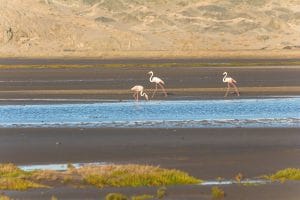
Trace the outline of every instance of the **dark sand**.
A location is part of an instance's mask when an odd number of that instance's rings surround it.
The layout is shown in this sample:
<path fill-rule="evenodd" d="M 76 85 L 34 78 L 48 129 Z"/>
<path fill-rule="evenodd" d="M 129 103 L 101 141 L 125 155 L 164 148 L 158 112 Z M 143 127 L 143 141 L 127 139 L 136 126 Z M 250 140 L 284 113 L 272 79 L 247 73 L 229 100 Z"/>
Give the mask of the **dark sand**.
<path fill-rule="evenodd" d="M 80 100 L 89 99 L 99 100 L 108 99 L 114 99 L 121 100 L 132 99 L 130 88 L 135 85 L 143 85 L 150 94 L 155 85 L 149 82 L 149 75 L 146 73 L 151 70 L 155 71 L 155 76 L 162 78 L 166 83 L 167 90 L 170 89 L 168 99 L 198 99 L 223 98 L 226 85 L 222 81 L 224 71 L 230 72 L 228 74 L 238 81 L 238 86 L 241 91 L 241 98 L 249 98 L 265 96 L 288 95 L 300 95 L 300 67 L 287 66 L 267 67 L 185 67 L 183 62 L 181 67 L 103 67 L 79 68 L 66 68 L 58 69 L 48 68 L 39 69 L 35 68 L 25 69 L 0 69 L 0 103 L 12 103 L 14 99 L 26 101 L 28 99 L 76 99 Z M 164 98 L 162 94 L 156 96 L 156 99 Z"/>
<path fill-rule="evenodd" d="M 79 200 L 104 200 L 106 195 L 113 192 L 120 193 L 130 196 L 135 195 L 141 195 L 145 194 L 156 195 L 157 188 L 114 188 L 96 189 L 92 188 L 76 189 L 69 187 L 61 187 L 63 188 L 58 188 L 43 190 L 34 190 L 23 192 L 6 191 L 5 194 L 14 197 L 15 199 L 30 200 L 38 200 L 45 199 L 49 200 L 54 194 L 58 199 Z M 300 182 L 287 182 L 283 184 L 278 183 L 256 186 L 229 185 L 219 187 L 224 190 L 226 195 L 224 199 L 229 200 L 299 200 L 300 192 Z M 169 200 L 212 200 L 211 193 L 211 186 L 198 186 L 195 185 L 191 186 L 171 186 L 167 188 L 167 195 L 162 199 Z"/>
<path fill-rule="evenodd" d="M 25 129 L 10 128 L 12 129 L 0 129 L 0 163 L 12 162 L 18 164 L 88 162 L 134 163 L 160 165 L 164 167 L 178 168 L 188 172 L 192 175 L 205 179 L 212 179 L 220 176 L 226 178 L 231 178 L 239 172 L 251 177 L 273 172 L 279 169 L 289 167 L 300 167 L 300 159 L 296 159 L 300 156 L 300 138 L 299 129 L 241 129 L 239 128 L 217 129 L 99 129 L 36 128 L 32 129 L 29 128 Z"/>

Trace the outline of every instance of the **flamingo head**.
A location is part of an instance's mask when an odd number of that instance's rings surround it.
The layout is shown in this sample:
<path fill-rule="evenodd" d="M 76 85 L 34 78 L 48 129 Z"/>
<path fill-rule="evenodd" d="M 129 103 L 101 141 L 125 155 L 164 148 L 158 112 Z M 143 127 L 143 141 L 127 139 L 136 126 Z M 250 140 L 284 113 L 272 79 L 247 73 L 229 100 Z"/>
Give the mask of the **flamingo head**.
<path fill-rule="evenodd" d="M 148 74 L 153 74 L 153 71 L 149 71 Z"/>
<path fill-rule="evenodd" d="M 223 75 L 227 75 L 227 72 L 224 72 Z"/>

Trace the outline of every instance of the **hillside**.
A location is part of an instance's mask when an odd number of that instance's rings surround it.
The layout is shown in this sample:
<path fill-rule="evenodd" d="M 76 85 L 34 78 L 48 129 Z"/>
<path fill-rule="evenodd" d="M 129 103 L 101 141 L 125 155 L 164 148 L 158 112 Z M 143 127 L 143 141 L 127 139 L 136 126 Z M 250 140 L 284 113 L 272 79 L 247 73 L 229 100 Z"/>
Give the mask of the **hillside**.
<path fill-rule="evenodd" d="M 100 56 L 103 52 L 150 51 L 187 51 L 266 50 L 287 50 L 300 49 L 300 0 L 171 0 L 33 0 L 0 0 L 0 56 L 61 56 L 66 55 L 73 56 Z"/>

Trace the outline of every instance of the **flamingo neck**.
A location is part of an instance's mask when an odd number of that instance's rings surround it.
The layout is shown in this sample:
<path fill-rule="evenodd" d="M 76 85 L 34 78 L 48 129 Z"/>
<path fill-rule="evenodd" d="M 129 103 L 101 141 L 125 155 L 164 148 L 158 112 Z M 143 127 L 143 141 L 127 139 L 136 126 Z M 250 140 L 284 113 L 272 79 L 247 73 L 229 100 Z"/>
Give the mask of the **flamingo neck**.
<path fill-rule="evenodd" d="M 226 72 L 223 78 L 223 82 L 227 82 L 225 80 L 227 76 L 227 74 Z"/>
<path fill-rule="evenodd" d="M 154 82 L 152 80 L 153 74 L 152 72 L 151 75 L 149 79 L 150 82 Z"/>
<path fill-rule="evenodd" d="M 148 100 L 148 97 L 146 93 L 142 91 L 141 91 L 140 95 L 143 96 L 145 96 L 145 99 Z"/>

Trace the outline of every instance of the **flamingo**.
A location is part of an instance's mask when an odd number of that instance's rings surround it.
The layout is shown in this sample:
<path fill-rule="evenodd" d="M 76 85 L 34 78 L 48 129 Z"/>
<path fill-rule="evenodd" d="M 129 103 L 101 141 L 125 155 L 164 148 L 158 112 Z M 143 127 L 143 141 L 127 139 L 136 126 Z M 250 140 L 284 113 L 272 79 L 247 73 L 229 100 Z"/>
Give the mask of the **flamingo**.
<path fill-rule="evenodd" d="M 155 91 L 153 93 L 151 98 L 153 98 L 157 90 L 158 85 L 161 87 L 164 93 L 165 97 L 167 97 L 167 93 L 164 87 L 165 84 L 163 80 L 157 77 L 153 77 L 153 71 L 150 71 L 147 73 L 151 75 L 149 79 L 151 83 L 155 83 L 156 84 Z"/>
<path fill-rule="evenodd" d="M 227 90 L 224 97 L 227 97 L 227 95 L 231 86 L 233 86 L 236 92 L 237 96 L 240 96 L 238 89 L 236 85 L 237 81 L 230 77 L 227 77 L 227 72 L 224 72 L 223 75 L 224 75 L 223 80 L 224 83 L 228 82 L 227 83 Z"/>
<path fill-rule="evenodd" d="M 141 96 L 144 96 L 146 100 L 148 100 L 148 96 L 144 91 L 144 87 L 140 85 L 137 85 L 133 87 L 132 86 L 131 91 L 135 92 L 134 93 L 133 96 L 136 101 L 138 101 L 138 97 L 140 93 Z"/>

